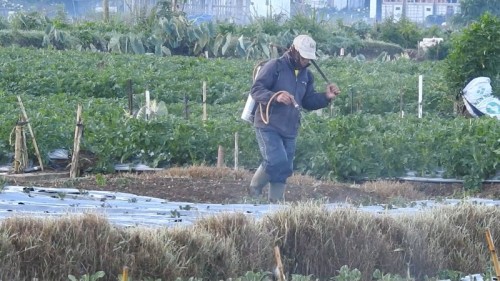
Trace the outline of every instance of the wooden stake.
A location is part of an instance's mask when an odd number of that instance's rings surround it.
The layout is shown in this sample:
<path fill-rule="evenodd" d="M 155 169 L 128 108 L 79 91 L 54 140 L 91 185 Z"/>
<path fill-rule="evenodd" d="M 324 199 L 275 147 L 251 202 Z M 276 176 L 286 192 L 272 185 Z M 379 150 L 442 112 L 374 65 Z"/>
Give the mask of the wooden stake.
<path fill-rule="evenodd" d="M 27 123 L 29 131 L 33 139 L 33 143 L 36 154 L 41 170 L 42 171 L 44 170 L 43 163 L 40 154 L 37 144 L 35 136 L 31 126 L 28 120 L 29 120 L 25 109 L 21 99 L 20 96 L 17 96 L 20 107 L 24 118 Z"/>
<path fill-rule="evenodd" d="M 109 22 L 109 0 L 103 0 L 103 17 L 105 23 Z"/>
<path fill-rule="evenodd" d="M 203 81 L 203 87 L 202 92 L 203 96 L 202 100 L 203 110 L 203 115 L 202 120 L 205 121 L 207 120 L 207 115 L 206 100 L 207 96 L 206 89 L 207 86 L 206 81 Z"/>
<path fill-rule="evenodd" d="M 133 111 L 133 89 L 132 80 L 128 78 L 126 87 L 128 94 L 128 102 L 129 112 L 130 116 L 133 116 L 134 112 Z"/>
<path fill-rule="evenodd" d="M 284 270 L 281 258 L 280 251 L 278 246 L 275 246 L 274 250 L 274 254 L 276 261 L 277 267 L 276 265 L 276 270 L 275 274 L 277 275 L 276 278 L 278 278 L 278 281 L 286 281 L 286 276 L 285 278 Z"/>
<path fill-rule="evenodd" d="M 500 266 L 493 242 L 490 231 L 488 228 L 486 231 L 486 239 L 488 244 L 488 248 L 490 252 L 492 260 L 496 274 L 497 279 L 500 278 Z"/>
<path fill-rule="evenodd" d="M 222 146 L 220 144 L 218 147 L 217 168 L 220 168 L 224 166 L 224 150 Z"/>
<path fill-rule="evenodd" d="M 74 145 L 73 149 L 71 165 L 70 172 L 70 178 L 75 178 L 79 176 L 80 176 L 79 157 L 80 148 L 80 144 L 81 138 L 83 134 L 83 125 L 81 116 L 82 110 L 82 109 L 81 105 L 78 105 L 77 110 L 76 125 L 74 137 Z"/>
<path fill-rule="evenodd" d="M 17 124 L 15 128 L 15 143 L 14 166 L 14 173 L 18 174 L 23 172 L 28 162 L 27 148 L 25 134 L 23 128 L 25 122 L 22 118 Z"/>

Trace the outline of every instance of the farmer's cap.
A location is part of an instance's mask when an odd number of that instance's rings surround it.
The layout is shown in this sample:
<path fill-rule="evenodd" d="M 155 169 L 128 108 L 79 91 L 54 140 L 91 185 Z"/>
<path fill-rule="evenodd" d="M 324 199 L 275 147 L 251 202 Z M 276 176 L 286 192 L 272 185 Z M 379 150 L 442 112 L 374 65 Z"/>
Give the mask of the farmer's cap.
<path fill-rule="evenodd" d="M 306 59 L 315 60 L 316 58 L 316 43 L 310 36 L 306 35 L 298 35 L 293 41 L 293 45 L 295 49 L 299 52 L 300 56 Z"/>

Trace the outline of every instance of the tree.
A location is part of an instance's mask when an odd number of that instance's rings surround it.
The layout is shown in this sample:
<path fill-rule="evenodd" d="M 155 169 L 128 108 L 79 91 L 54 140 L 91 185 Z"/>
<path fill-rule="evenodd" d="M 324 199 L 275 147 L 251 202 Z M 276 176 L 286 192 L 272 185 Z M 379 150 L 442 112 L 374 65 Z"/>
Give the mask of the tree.
<path fill-rule="evenodd" d="M 446 74 L 449 88 L 455 96 L 471 79 L 481 76 L 491 77 L 493 89 L 497 89 L 500 84 L 500 50 L 500 18 L 489 13 L 485 13 L 480 17 L 478 21 L 471 24 L 460 33 L 452 37 L 452 50 L 448 57 L 446 62 L 447 66 Z"/>
<path fill-rule="evenodd" d="M 374 33 L 372 33 L 372 37 L 382 41 L 394 43 L 399 45 L 404 48 L 415 48 L 419 40 L 423 37 L 419 28 L 415 23 L 411 22 L 408 18 L 404 17 L 397 21 L 395 21 L 393 17 L 390 17 L 386 19 L 382 23 L 375 26 Z"/>
<path fill-rule="evenodd" d="M 500 6 L 497 0 L 460 0 L 460 8 L 461 12 L 452 20 L 456 23 L 467 25 L 476 20 L 478 20 L 483 13 L 488 12 L 495 16 L 500 17 Z"/>

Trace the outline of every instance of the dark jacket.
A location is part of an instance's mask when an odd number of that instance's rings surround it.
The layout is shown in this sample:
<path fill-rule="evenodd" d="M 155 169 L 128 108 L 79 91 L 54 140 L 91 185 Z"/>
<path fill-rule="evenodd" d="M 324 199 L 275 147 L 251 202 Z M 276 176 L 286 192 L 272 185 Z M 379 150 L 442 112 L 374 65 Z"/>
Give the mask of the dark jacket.
<path fill-rule="evenodd" d="M 300 107 L 309 110 L 315 110 L 329 106 L 329 101 L 324 94 L 316 93 L 314 89 L 314 78 L 311 72 L 307 67 L 300 69 L 296 76 L 295 71 L 289 52 L 286 52 L 283 56 L 277 59 L 272 59 L 262 66 L 251 89 L 251 96 L 257 103 L 263 106 L 258 106 L 255 115 L 254 126 L 260 128 L 270 128 L 275 130 L 282 135 L 286 137 L 296 137 L 300 124 L 300 112 L 292 105 L 287 105 L 282 103 L 278 103 L 275 97 L 271 103 L 269 111 L 269 123 L 265 124 L 261 117 L 261 107 L 265 118 L 266 107 L 273 95 L 279 91 L 287 91 L 293 96 Z"/>

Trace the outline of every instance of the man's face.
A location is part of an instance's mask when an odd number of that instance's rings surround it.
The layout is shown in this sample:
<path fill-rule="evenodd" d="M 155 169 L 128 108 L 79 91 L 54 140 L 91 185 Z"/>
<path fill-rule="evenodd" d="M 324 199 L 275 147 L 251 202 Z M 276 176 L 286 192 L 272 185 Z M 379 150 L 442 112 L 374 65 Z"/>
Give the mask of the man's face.
<path fill-rule="evenodd" d="M 299 63 L 302 68 L 306 67 L 310 62 L 310 59 L 303 58 L 303 57 L 299 55 Z"/>
<path fill-rule="evenodd" d="M 291 55 L 292 57 L 296 68 L 304 68 L 310 63 L 310 59 L 303 58 L 300 54 L 296 49 L 292 48 L 291 51 Z"/>

